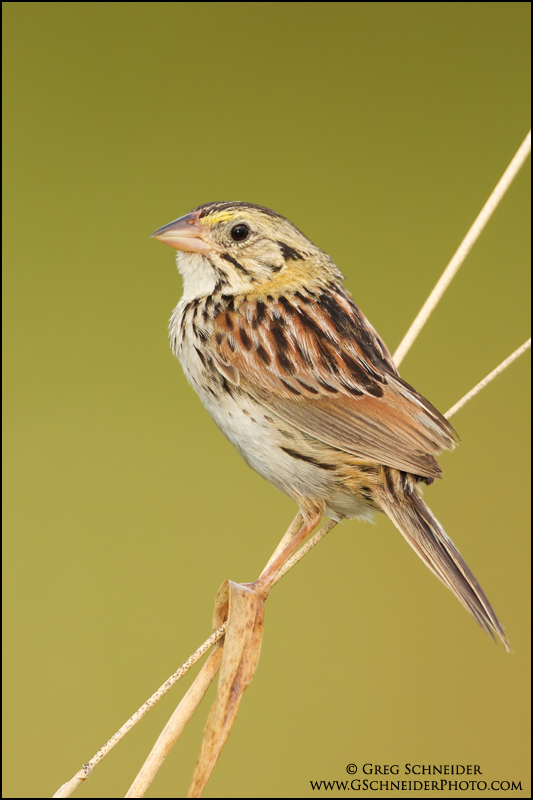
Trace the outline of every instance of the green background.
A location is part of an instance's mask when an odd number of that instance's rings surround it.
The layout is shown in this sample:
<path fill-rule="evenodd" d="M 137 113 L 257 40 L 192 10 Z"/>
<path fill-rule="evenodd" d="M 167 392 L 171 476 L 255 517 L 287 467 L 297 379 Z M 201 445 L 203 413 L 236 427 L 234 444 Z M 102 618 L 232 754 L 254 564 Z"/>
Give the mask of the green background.
<path fill-rule="evenodd" d="M 250 470 L 215 427 L 169 352 L 166 327 L 181 290 L 171 250 L 148 238 L 153 230 L 208 200 L 245 200 L 272 207 L 290 219 L 337 262 L 357 303 L 393 350 L 529 129 L 529 3 L 5 3 L 5 239 L 4 260 L 5 400 L 5 796 L 49 796 L 79 768 L 209 633 L 214 596 L 223 579 L 253 580 L 296 511 L 292 503 Z M 346 764 L 479 763 L 485 780 L 522 780 L 521 796 L 529 796 L 528 450 L 528 361 L 525 356 L 455 417 L 462 446 L 441 458 L 445 479 L 424 493 L 492 600 L 511 640 L 512 655 L 492 643 L 449 592 L 426 570 L 387 519 L 342 525 L 271 593 L 258 672 L 204 796 L 312 796 L 309 780 L 346 780 Z M 444 411 L 529 336 L 529 162 L 513 185 L 406 361 L 401 374 Z M 123 796 L 183 689 L 183 683 L 154 710 L 99 767 L 77 796 Z M 157 776 L 149 796 L 185 796 L 214 688 Z"/>

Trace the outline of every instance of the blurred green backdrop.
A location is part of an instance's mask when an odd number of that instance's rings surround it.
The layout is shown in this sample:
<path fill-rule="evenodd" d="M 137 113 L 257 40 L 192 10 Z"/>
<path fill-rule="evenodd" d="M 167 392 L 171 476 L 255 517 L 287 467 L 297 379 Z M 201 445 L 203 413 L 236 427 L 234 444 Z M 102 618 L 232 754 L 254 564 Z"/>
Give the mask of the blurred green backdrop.
<path fill-rule="evenodd" d="M 149 239 L 151 231 L 208 200 L 242 199 L 269 206 L 286 215 L 336 260 L 356 301 L 393 350 L 526 133 L 529 125 L 529 3 L 22 3 L 4 3 L 5 192 L 4 307 L 5 345 L 5 797 L 48 796 L 73 774 L 209 633 L 214 596 L 223 579 L 253 580 L 295 512 L 293 504 L 251 471 L 217 430 L 171 356 L 165 328 L 181 291 L 172 251 Z M 523 781 L 517 796 L 529 796 L 528 691 L 528 360 L 525 356 L 454 419 L 463 444 L 441 458 L 446 480 L 426 490 L 426 498 L 471 565 L 505 624 L 514 652 L 495 646 L 414 555 L 385 517 L 371 524 L 345 522 L 279 586 L 269 600 L 260 666 L 205 796 L 311 796 L 310 779 L 346 779 L 346 763 L 479 763 L 484 779 Z M 444 411 L 528 336 L 529 329 L 529 163 L 515 183 L 401 369 L 403 376 Z M 77 794 L 87 797 L 122 796 L 183 689 L 180 684 L 116 749 Z M 186 796 L 213 688 L 152 786 L 150 797 Z"/>

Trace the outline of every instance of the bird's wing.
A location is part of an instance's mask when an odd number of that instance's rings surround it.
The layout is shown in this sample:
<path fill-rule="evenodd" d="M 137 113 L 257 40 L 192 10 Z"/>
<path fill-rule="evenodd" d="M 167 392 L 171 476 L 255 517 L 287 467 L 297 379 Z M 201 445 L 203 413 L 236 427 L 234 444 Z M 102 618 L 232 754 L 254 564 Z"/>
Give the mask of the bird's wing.
<path fill-rule="evenodd" d="M 216 316 L 213 335 L 209 343 L 215 367 L 232 383 L 239 386 L 263 405 L 265 409 L 292 424 L 301 431 L 333 447 L 364 459 L 426 477 L 437 477 L 440 471 L 435 455 L 455 446 L 454 430 L 444 417 L 425 399 L 400 378 L 384 344 L 344 290 L 332 284 L 327 294 L 310 294 L 296 293 L 275 299 L 232 302 Z"/>

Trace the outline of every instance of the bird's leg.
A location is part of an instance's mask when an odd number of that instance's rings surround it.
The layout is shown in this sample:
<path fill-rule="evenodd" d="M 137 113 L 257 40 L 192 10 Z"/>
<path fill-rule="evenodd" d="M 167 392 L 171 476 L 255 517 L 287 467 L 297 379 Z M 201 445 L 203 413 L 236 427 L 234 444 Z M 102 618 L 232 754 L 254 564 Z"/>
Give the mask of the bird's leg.
<path fill-rule="evenodd" d="M 288 529 L 282 538 L 262 571 L 261 575 L 263 575 L 273 562 L 298 532 L 302 526 L 303 518 L 299 511 L 291 523 Z"/>
<path fill-rule="evenodd" d="M 318 525 L 322 517 L 323 511 L 323 503 L 309 508 L 302 508 L 300 512 L 303 518 L 303 522 L 297 534 L 292 536 L 290 540 L 276 557 L 268 563 L 265 569 L 260 576 L 251 586 L 264 600 L 267 597 L 271 587 L 279 571 L 294 553 L 305 539 Z M 298 514 L 282 541 L 283 542 L 296 524 L 299 515 Z"/>

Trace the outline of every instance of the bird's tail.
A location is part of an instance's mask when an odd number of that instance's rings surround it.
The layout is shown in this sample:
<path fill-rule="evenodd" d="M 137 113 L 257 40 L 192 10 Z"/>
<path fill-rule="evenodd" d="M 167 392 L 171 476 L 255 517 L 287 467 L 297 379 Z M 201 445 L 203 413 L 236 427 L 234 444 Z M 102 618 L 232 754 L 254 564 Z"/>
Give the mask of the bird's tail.
<path fill-rule="evenodd" d="M 378 503 L 418 555 L 431 570 L 455 595 L 485 631 L 495 638 L 496 633 L 508 651 L 510 647 L 503 629 L 485 594 L 453 543 L 419 495 L 414 478 L 404 472 L 390 468 L 384 468 L 384 481 L 380 487 L 375 490 Z"/>

